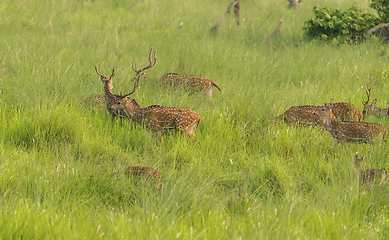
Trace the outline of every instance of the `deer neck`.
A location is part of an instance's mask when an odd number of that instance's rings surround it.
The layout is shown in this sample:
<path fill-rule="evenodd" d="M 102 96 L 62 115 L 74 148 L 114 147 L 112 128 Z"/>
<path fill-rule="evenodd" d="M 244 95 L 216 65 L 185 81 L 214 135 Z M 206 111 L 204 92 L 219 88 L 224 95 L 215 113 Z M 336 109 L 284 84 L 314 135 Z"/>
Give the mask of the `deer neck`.
<path fill-rule="evenodd" d="M 324 119 L 323 121 L 323 125 L 330 133 L 335 127 L 336 122 L 336 118 L 335 116 L 331 111 L 330 113 L 324 116 L 323 119 Z"/>
<path fill-rule="evenodd" d="M 356 161 L 354 162 L 354 166 L 357 170 L 361 171 L 359 170 L 362 170 L 362 168 L 360 164 L 359 165 L 358 161 Z"/>
<path fill-rule="evenodd" d="M 112 96 L 113 85 L 108 83 L 104 83 L 104 93 L 105 97 L 110 96 Z"/>
<path fill-rule="evenodd" d="M 124 109 L 124 111 L 128 119 L 131 119 L 137 122 L 142 122 L 144 118 L 144 112 L 145 110 L 138 105 L 136 104 L 134 104 L 133 99 L 129 99 L 131 100 L 127 101 L 126 106 Z"/>

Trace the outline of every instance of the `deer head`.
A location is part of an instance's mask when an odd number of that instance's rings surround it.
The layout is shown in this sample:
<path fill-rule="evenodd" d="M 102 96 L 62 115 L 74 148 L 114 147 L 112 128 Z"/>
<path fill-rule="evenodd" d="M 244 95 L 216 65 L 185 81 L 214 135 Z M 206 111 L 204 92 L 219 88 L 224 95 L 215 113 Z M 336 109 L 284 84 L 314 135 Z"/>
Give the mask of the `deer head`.
<path fill-rule="evenodd" d="M 363 116 L 367 116 L 372 115 L 377 116 L 375 117 L 388 116 L 389 114 L 389 108 L 382 108 L 376 107 L 377 101 L 377 99 L 375 99 L 370 103 L 372 104 L 368 104 L 370 99 L 370 89 L 366 83 L 366 90 L 365 90 L 367 94 L 367 101 L 362 101 L 363 105 L 364 105 Z"/>
<path fill-rule="evenodd" d="M 95 70 L 98 75 L 100 75 L 100 78 L 104 85 L 105 89 L 106 90 L 107 90 L 111 93 L 113 89 L 113 84 L 112 79 L 115 74 L 113 68 L 112 73 L 109 77 L 107 77 L 103 74 L 99 73 L 96 66 L 95 65 Z"/>
<path fill-rule="evenodd" d="M 363 156 L 360 158 L 358 158 L 358 154 L 356 154 L 354 158 L 354 167 L 359 170 L 362 170 L 362 166 L 361 166 L 363 161 L 364 161 L 365 156 Z"/>
<path fill-rule="evenodd" d="M 125 111 L 127 115 L 127 117 L 131 118 L 131 117 L 136 110 L 137 109 L 141 107 L 137 102 L 135 99 L 127 98 L 129 96 L 134 93 L 138 86 L 139 80 L 142 75 L 146 74 L 146 71 L 152 68 L 156 65 L 157 55 L 156 57 L 157 50 L 155 50 L 153 55 L 153 48 L 151 48 L 149 55 L 149 65 L 143 68 L 138 70 L 136 66 L 137 64 L 133 62 L 132 67 L 136 74 L 134 77 L 135 83 L 134 81 L 134 86 L 133 90 L 129 93 L 125 95 L 121 94 L 119 97 L 119 101 L 112 105 L 111 108 L 117 110 L 123 110 L 127 108 L 128 110 L 129 111 Z"/>

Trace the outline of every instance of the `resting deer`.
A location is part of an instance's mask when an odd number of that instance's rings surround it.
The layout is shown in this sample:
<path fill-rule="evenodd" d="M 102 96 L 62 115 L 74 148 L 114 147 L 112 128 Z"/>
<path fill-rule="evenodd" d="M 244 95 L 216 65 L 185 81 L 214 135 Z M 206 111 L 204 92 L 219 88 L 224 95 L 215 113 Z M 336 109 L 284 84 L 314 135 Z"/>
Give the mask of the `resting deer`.
<path fill-rule="evenodd" d="M 212 92 L 213 88 L 217 88 L 220 91 L 222 91 L 218 84 L 211 79 L 209 78 L 187 74 L 167 73 L 162 77 L 162 81 L 164 84 L 175 85 L 181 86 L 188 89 L 189 91 L 198 92 L 202 92 L 202 96 L 206 95 L 207 96 L 212 97 Z"/>
<path fill-rule="evenodd" d="M 364 106 L 363 115 L 366 117 L 370 115 L 375 115 L 373 116 L 380 117 L 385 116 L 385 117 L 389 116 L 389 108 L 380 108 L 376 107 L 377 99 L 374 99 L 371 104 L 368 104 L 370 99 L 370 89 L 366 83 L 366 90 L 365 90 L 367 94 L 367 101 L 362 101 L 362 102 Z"/>
<path fill-rule="evenodd" d="M 317 106 L 306 105 L 304 106 L 293 106 L 285 111 L 284 113 L 279 116 L 275 118 L 275 121 L 282 120 L 286 123 L 290 124 L 293 126 L 299 125 L 298 124 L 307 126 L 308 125 L 322 125 L 322 119 L 313 113 L 317 110 Z"/>
<path fill-rule="evenodd" d="M 319 125 L 317 126 L 323 125 L 323 118 L 313 114 L 321 107 L 317 106 L 305 105 L 307 106 L 294 106 L 288 109 L 282 114 L 275 119 L 277 121 L 281 119 L 285 122 L 291 124 L 295 127 L 297 124 L 306 125 Z M 336 118 L 341 120 L 358 121 L 362 121 L 362 113 L 360 109 L 353 105 L 349 103 L 339 102 L 341 103 L 333 103 L 332 110 Z"/>
<path fill-rule="evenodd" d="M 114 121 L 115 116 L 124 117 L 125 115 L 123 111 L 117 110 L 112 109 L 111 106 L 119 100 L 119 96 L 117 95 L 112 94 L 113 87 L 113 83 L 112 79 L 115 74 L 113 68 L 112 73 L 109 77 L 106 77 L 105 75 L 98 72 L 97 67 L 95 67 L 96 74 L 97 73 L 100 77 L 100 78 L 104 85 L 104 100 L 105 98 L 106 107 L 108 111 L 111 115 L 111 120 Z M 96 97 L 100 95 L 95 96 Z"/>
<path fill-rule="evenodd" d="M 105 99 L 103 94 L 101 94 L 85 99 L 78 105 L 79 107 L 94 106 L 100 109 L 102 109 L 104 107 L 105 103 Z"/>
<path fill-rule="evenodd" d="M 158 191 L 161 183 L 161 173 L 154 169 L 149 167 L 139 166 L 131 166 L 127 168 L 126 167 L 125 174 L 128 178 L 135 177 L 144 177 L 146 181 L 147 180 L 152 181 L 156 181 L 156 188 Z"/>
<path fill-rule="evenodd" d="M 355 168 L 359 170 L 360 174 L 360 180 L 361 186 L 372 185 L 377 181 L 378 182 L 379 180 L 379 186 L 381 186 L 385 184 L 387 180 L 388 172 L 387 168 L 381 169 L 370 169 L 362 170 L 362 166 L 361 165 L 365 157 L 365 156 L 360 157 L 362 158 L 358 158 L 358 154 L 356 154 L 354 160 L 355 158 L 354 164 Z"/>
<path fill-rule="evenodd" d="M 331 134 L 332 138 L 335 139 L 334 146 L 335 148 L 340 141 L 344 146 L 346 142 L 359 142 L 372 143 L 377 141 L 381 141 L 386 142 L 387 128 L 381 125 L 373 123 L 361 122 L 357 122 L 337 121 L 332 111 L 332 103 L 325 103 L 323 106 L 319 107 L 315 114 L 323 118 L 323 125 L 327 131 Z"/>
<path fill-rule="evenodd" d="M 112 105 L 111 108 L 117 110 L 121 110 L 125 112 L 127 118 L 146 127 L 150 128 L 159 134 L 162 130 L 169 129 L 176 129 L 189 136 L 195 138 L 195 131 L 200 123 L 201 119 L 199 114 L 187 108 L 175 107 L 166 107 L 154 105 L 143 108 L 139 105 L 135 99 L 128 98 L 126 97 L 134 93 L 138 85 L 140 75 L 145 71 L 155 66 L 156 61 L 156 57 L 154 53 L 154 60 L 152 61 L 150 56 L 150 65 L 140 70 L 136 70 L 136 65 L 133 64 L 133 68 L 136 73 L 135 79 L 136 78 L 133 91 L 125 95 L 121 95 L 119 101 Z"/>

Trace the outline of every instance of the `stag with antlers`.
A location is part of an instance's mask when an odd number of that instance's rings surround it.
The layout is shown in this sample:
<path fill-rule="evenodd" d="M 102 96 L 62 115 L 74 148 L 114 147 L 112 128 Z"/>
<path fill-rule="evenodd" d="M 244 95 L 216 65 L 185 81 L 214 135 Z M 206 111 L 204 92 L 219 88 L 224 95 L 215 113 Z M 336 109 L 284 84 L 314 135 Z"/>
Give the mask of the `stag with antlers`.
<path fill-rule="evenodd" d="M 96 66 L 95 65 L 95 69 L 96 73 L 100 76 L 100 78 L 104 85 L 104 97 L 106 105 L 106 108 L 111 115 L 111 120 L 114 121 L 114 118 L 117 116 L 121 117 L 125 117 L 125 113 L 123 111 L 119 110 L 115 110 L 111 108 L 112 105 L 118 101 L 120 96 L 112 93 L 113 87 L 113 82 L 112 80 L 115 74 L 114 69 L 112 70 L 112 74 L 108 77 L 107 77 L 103 74 L 99 73 Z M 93 97 L 93 99 L 101 99 L 101 95 L 96 95 L 98 96 Z M 85 99 L 84 102 L 88 100 L 89 99 Z"/>
<path fill-rule="evenodd" d="M 385 116 L 385 117 L 389 116 L 389 108 L 382 108 L 376 107 L 377 99 L 374 99 L 371 104 L 368 104 L 370 99 L 370 94 L 371 88 L 368 87 L 368 84 L 366 84 L 366 88 L 365 90 L 367 94 L 367 99 L 366 101 L 362 101 L 362 103 L 364 106 L 363 113 L 364 117 L 366 117 L 370 115 L 375 115 L 373 116 L 380 117 Z"/>
<path fill-rule="evenodd" d="M 200 123 L 201 119 L 199 114 L 187 108 L 175 107 L 165 107 L 157 105 L 154 105 L 142 108 L 135 99 L 126 97 L 134 93 L 138 85 L 140 76 L 144 74 L 146 70 L 150 69 L 156 65 L 156 51 L 154 52 L 154 56 L 152 59 L 152 50 L 151 48 L 149 59 L 150 65 L 139 70 L 136 67 L 133 63 L 133 69 L 136 73 L 134 87 L 133 91 L 125 95 L 121 95 L 119 101 L 118 101 L 110 107 L 115 110 L 121 110 L 125 112 L 127 118 L 145 127 L 147 127 L 157 132 L 160 137 L 161 130 L 176 129 L 180 131 L 180 132 L 189 136 L 195 138 L 195 132 Z"/>

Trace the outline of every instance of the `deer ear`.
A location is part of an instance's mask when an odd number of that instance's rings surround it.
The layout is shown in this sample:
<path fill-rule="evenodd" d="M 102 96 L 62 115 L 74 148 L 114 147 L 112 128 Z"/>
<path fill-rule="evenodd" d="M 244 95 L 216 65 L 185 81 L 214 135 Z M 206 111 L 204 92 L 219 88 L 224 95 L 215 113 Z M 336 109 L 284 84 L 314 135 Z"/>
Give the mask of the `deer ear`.
<path fill-rule="evenodd" d="M 333 104 L 331 103 L 333 102 L 327 102 L 329 103 L 324 103 L 326 104 L 322 105 L 328 108 L 331 109 Z"/>
<path fill-rule="evenodd" d="M 375 107 L 377 102 L 377 99 L 374 99 L 371 104 L 371 106 Z"/>

